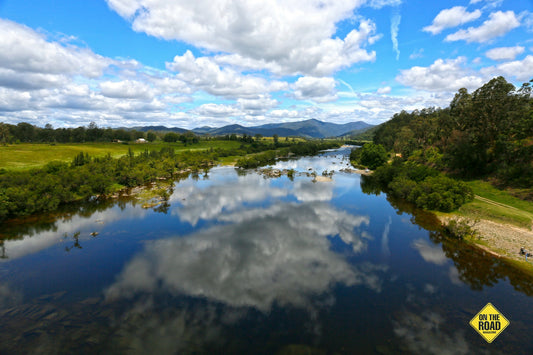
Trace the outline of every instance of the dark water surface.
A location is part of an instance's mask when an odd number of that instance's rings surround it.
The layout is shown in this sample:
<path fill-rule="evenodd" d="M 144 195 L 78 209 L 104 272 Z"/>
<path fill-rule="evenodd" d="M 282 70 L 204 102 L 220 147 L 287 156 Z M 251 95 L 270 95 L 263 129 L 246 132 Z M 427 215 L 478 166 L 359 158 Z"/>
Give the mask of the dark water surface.
<path fill-rule="evenodd" d="M 208 175 L 177 182 L 168 206 L 145 210 L 135 200 L 89 205 L 64 215 L 0 226 L 0 353 L 112 353 L 167 354 L 180 353 L 305 354 L 401 353 L 444 354 L 533 354 L 533 280 L 491 256 L 443 237 L 436 229 L 433 216 L 389 200 L 385 194 L 371 194 L 372 188 L 361 183 L 362 176 L 338 171 L 347 167 L 346 148 L 319 156 L 277 163 L 278 169 L 293 168 L 300 172 L 294 177 L 267 178 L 253 171 L 239 175 L 234 168 L 214 168 Z M 490 301 L 512 323 L 490 345 L 468 325 L 470 320 Z M 336 170 L 331 181 L 316 181 L 305 173 Z"/>

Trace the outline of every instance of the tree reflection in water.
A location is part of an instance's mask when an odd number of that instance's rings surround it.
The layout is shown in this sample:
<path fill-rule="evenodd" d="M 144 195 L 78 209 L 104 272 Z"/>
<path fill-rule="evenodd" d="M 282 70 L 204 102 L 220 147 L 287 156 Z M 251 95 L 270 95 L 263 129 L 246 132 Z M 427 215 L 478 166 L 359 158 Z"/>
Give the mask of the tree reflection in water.
<path fill-rule="evenodd" d="M 446 257 L 452 260 L 458 272 L 458 278 L 473 290 L 481 290 L 485 287 L 495 286 L 500 281 L 508 279 L 514 289 L 529 296 L 533 296 L 533 277 L 514 266 L 504 259 L 496 257 L 474 246 L 446 235 L 439 220 L 433 213 L 419 209 L 406 201 L 393 198 L 387 194 L 387 199 L 400 215 L 405 213 L 411 216 L 411 222 L 422 227 L 430 232 L 430 239 L 437 244 L 440 244 Z M 363 176 L 361 180 L 361 188 L 364 193 L 378 195 L 384 191 L 372 179 Z"/>

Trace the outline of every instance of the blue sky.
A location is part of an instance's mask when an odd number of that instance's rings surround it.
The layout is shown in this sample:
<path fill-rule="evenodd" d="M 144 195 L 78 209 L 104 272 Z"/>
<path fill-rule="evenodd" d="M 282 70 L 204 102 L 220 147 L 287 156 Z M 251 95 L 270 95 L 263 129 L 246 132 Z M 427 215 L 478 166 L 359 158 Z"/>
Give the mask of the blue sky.
<path fill-rule="evenodd" d="M 388 0 L 96 0 L 84 1 L 62 0 L 0 0 L 0 122 L 11 123 L 28 122 L 39 126 L 76 127 L 94 122 L 101 127 L 160 125 L 189 128 L 230 124 L 252 125 L 303 120 L 313 118 L 329 122 L 342 123 L 362 120 L 372 124 L 382 123 L 401 110 L 409 111 L 431 106 L 446 107 L 456 91 L 463 86 L 472 91 L 495 76 L 502 75 L 517 87 L 533 78 L 533 0 L 499 0 L 430 1 Z"/>

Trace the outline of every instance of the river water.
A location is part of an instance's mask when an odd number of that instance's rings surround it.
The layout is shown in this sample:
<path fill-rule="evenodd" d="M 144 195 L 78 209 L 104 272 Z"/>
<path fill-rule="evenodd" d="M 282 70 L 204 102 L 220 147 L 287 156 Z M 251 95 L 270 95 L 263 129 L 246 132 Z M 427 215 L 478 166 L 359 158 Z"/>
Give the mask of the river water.
<path fill-rule="evenodd" d="M 72 353 L 185 354 L 189 353 L 270 354 L 384 354 L 407 353 L 442 354 L 533 354 L 533 280 L 499 260 L 439 234 L 434 216 L 396 201 L 377 191 L 359 175 L 340 171 L 347 167 L 349 150 L 344 148 L 317 156 L 279 162 L 273 168 L 296 170 L 294 177 L 268 177 L 254 171 L 240 172 L 230 167 L 216 167 L 206 174 L 176 182 L 168 204 L 146 209 L 134 199 L 84 205 L 59 214 L 0 225 L 0 353 Z M 510 325 L 489 345 L 468 323 L 489 301 L 510 321 Z M 334 172 L 331 178 L 314 179 L 313 172 L 321 176 L 323 171 Z"/>

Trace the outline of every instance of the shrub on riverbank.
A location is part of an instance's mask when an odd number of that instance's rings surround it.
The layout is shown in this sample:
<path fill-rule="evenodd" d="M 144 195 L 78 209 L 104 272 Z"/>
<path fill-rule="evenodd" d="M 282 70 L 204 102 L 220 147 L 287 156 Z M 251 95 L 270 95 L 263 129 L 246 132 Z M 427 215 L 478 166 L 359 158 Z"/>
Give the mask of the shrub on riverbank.
<path fill-rule="evenodd" d="M 419 208 L 449 212 L 455 210 L 465 203 L 473 200 L 473 194 L 472 190 L 465 182 L 455 180 L 445 176 L 436 170 L 432 168 L 412 162 L 402 162 L 396 159 L 393 163 L 378 168 L 374 173 L 372 178 L 376 180 L 379 184 L 391 194 L 396 197 L 404 199 L 414 204 Z"/>

